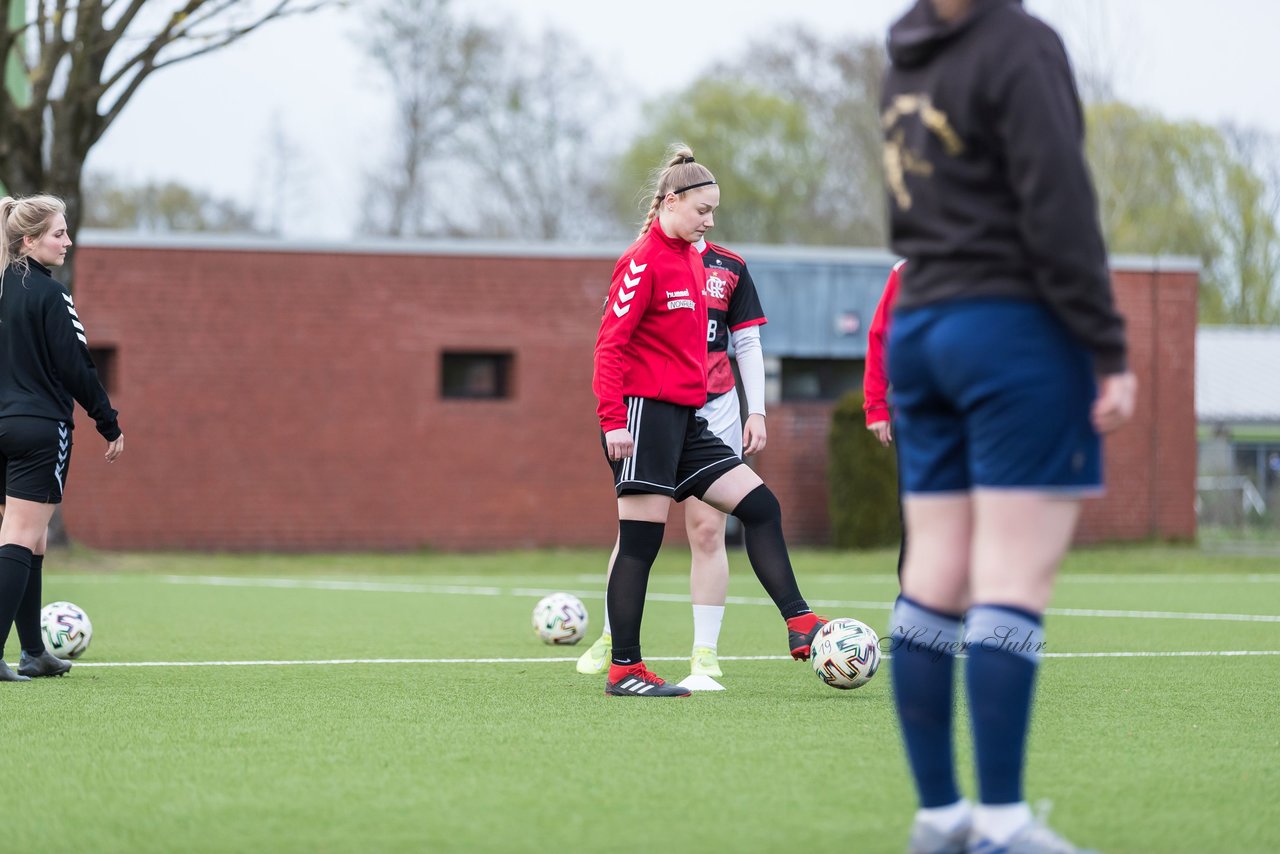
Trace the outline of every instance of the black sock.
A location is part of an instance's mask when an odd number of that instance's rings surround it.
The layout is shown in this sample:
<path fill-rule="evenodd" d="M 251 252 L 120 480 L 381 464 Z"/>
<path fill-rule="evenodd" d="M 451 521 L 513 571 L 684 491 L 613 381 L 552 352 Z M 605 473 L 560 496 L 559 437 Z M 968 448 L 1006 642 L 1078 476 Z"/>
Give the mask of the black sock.
<path fill-rule="evenodd" d="M 800 593 L 783 536 L 780 504 L 766 485 L 762 484 L 742 499 L 731 513 L 743 522 L 745 546 L 750 563 L 760 582 L 786 620 L 811 612 Z"/>
<path fill-rule="evenodd" d="M 14 621 L 21 647 L 28 655 L 38 656 L 46 650 L 40 630 L 40 618 L 42 589 L 42 566 L 45 555 L 33 555 L 25 593 L 19 604 Z"/>
<path fill-rule="evenodd" d="M 606 604 L 613 634 L 612 663 L 625 666 L 641 661 L 640 630 L 650 569 L 660 549 L 665 528 L 664 523 L 623 520 L 619 524 L 619 549 L 607 587 Z"/>
<path fill-rule="evenodd" d="M 22 598 L 25 593 L 32 556 L 32 550 L 17 544 L 0 544 L 0 656 L 3 656 L 3 646 Z"/>

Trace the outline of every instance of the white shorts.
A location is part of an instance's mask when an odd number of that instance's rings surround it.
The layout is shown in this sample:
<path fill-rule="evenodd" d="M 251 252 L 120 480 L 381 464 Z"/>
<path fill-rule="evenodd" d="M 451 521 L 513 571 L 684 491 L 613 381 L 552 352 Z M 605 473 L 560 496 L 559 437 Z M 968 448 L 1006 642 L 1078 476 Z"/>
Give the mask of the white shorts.
<path fill-rule="evenodd" d="M 708 401 L 697 413 L 697 416 L 707 421 L 711 433 L 731 448 L 738 457 L 742 457 L 743 426 L 741 420 L 738 396 L 735 389 Z"/>

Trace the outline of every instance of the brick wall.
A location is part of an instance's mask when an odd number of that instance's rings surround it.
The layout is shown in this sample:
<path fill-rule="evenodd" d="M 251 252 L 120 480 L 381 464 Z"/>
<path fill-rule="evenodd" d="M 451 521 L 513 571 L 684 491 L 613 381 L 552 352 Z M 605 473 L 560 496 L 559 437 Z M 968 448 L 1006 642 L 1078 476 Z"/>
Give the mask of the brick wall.
<path fill-rule="evenodd" d="M 117 346 L 114 398 L 127 439 L 126 455 L 111 467 L 102 462 L 103 442 L 80 412 L 65 511 L 70 536 L 94 547 L 164 549 L 468 549 L 609 544 L 616 531 L 610 475 L 600 450 L 591 389 L 591 352 L 611 261 L 598 258 L 536 258 L 102 247 L 79 249 L 77 303 L 94 346 Z M 1090 539 L 1193 535 L 1194 467 L 1193 362 L 1195 277 L 1165 274 L 1156 288 L 1148 275 L 1122 274 L 1116 283 L 1135 338 L 1135 364 L 1144 385 L 1139 421 L 1109 447 L 1113 495 L 1090 509 L 1081 535 Z M 759 467 L 782 500 L 790 535 L 797 543 L 827 540 L 824 474 L 828 408 L 820 405 L 775 406 L 769 418 L 770 446 Z M 447 400 L 440 396 L 440 355 L 445 350 L 513 351 L 516 359 L 513 396 L 499 401 Z M 681 514 L 673 513 L 668 540 L 683 540 Z"/>

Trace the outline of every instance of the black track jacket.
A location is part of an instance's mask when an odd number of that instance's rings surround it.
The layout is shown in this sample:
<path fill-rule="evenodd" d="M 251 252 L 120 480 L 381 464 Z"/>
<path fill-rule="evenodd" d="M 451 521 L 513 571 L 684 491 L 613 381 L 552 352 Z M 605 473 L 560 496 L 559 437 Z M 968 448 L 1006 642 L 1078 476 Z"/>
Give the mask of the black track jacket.
<path fill-rule="evenodd" d="M 98 432 L 110 442 L 122 435 L 116 415 L 90 356 L 86 336 L 69 291 L 44 266 L 28 257 L 24 263 L 11 264 L 3 273 L 3 289 L 0 293 L 0 417 L 33 416 L 72 423 L 73 401 L 78 401 L 95 421 Z"/>

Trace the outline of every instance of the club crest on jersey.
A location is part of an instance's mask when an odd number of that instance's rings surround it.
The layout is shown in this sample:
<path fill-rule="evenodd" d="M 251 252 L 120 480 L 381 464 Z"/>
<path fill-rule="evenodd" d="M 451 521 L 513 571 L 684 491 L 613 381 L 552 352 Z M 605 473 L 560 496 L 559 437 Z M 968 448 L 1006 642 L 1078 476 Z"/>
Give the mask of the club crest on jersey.
<path fill-rule="evenodd" d="M 712 298 L 722 300 L 726 298 L 727 288 L 727 282 L 714 273 L 707 275 L 705 293 Z"/>

